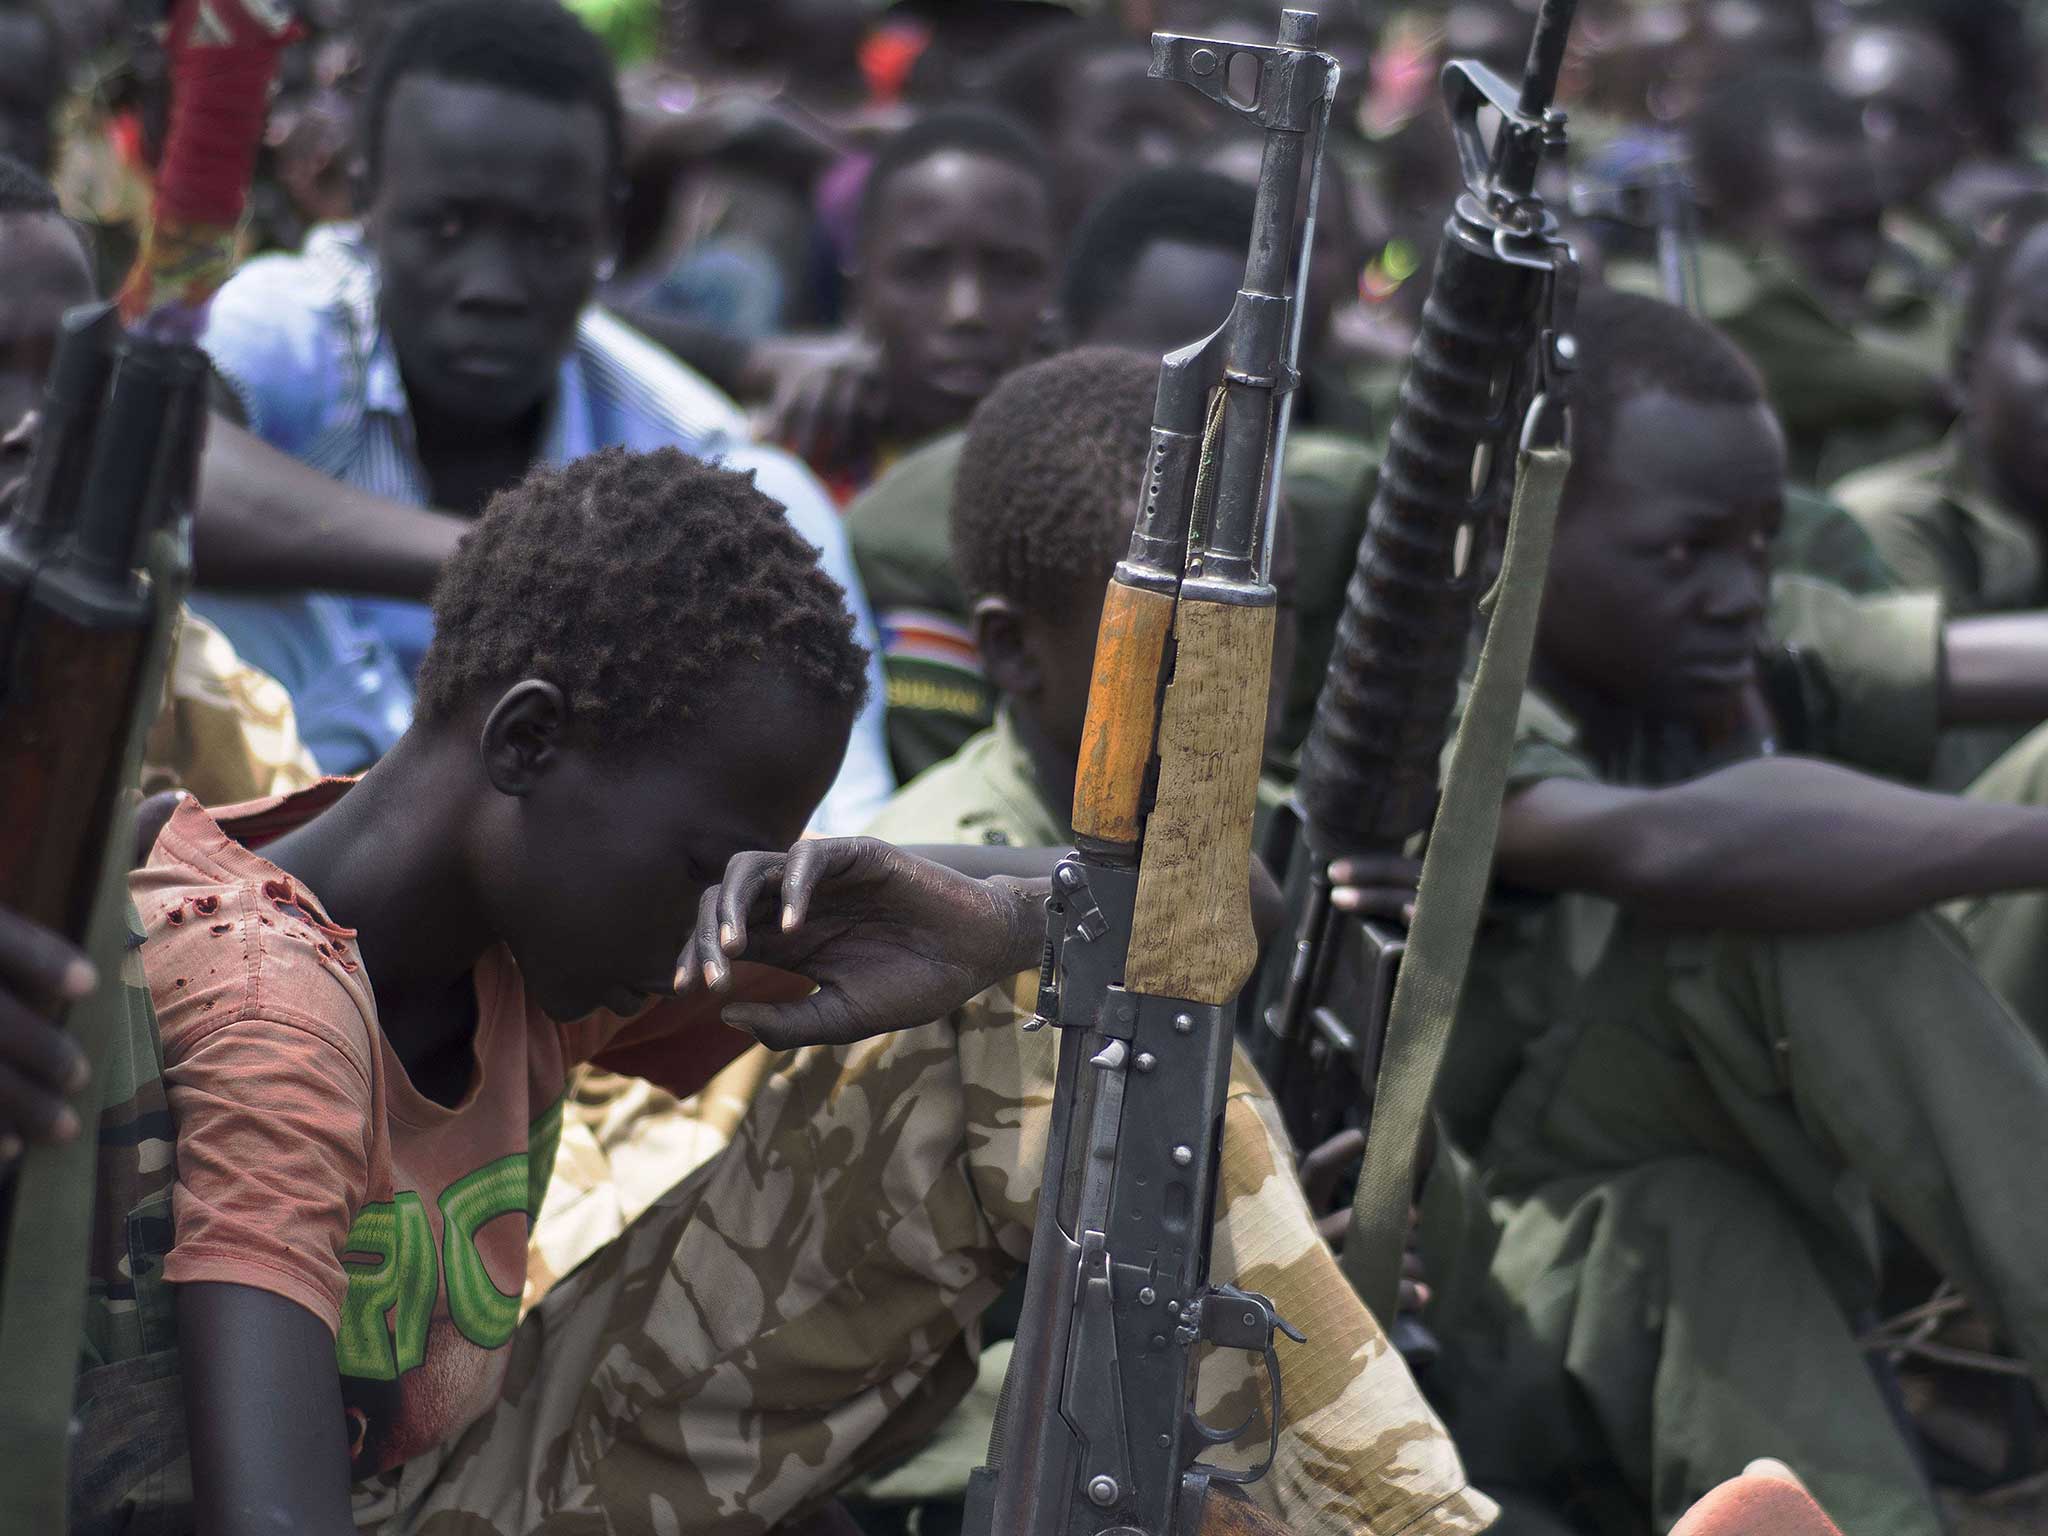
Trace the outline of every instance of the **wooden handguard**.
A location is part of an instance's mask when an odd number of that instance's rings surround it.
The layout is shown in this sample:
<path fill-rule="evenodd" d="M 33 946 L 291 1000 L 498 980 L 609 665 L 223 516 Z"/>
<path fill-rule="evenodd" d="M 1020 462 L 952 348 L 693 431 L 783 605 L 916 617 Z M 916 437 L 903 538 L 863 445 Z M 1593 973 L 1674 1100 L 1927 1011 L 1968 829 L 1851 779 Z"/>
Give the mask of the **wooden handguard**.
<path fill-rule="evenodd" d="M 1185 599 L 1178 608 L 1174 673 L 1161 706 L 1158 736 L 1159 772 L 1155 804 L 1147 822 L 1124 984 L 1129 991 L 1220 1005 L 1230 1003 L 1249 976 L 1257 959 L 1248 880 L 1256 794 L 1262 756 L 1276 609 Z"/>
<path fill-rule="evenodd" d="M 1135 845 L 1138 839 L 1145 770 L 1152 751 L 1154 722 L 1166 642 L 1174 622 L 1175 598 L 1112 581 L 1105 597 L 1076 779 L 1072 826 L 1078 836 L 1113 845 Z"/>

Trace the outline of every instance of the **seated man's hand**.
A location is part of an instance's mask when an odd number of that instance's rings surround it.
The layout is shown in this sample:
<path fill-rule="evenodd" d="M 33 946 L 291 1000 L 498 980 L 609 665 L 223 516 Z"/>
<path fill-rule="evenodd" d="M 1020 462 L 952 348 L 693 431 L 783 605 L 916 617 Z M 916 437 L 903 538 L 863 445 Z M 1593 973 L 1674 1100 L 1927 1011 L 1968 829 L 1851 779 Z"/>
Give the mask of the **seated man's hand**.
<path fill-rule="evenodd" d="M 792 336 L 765 338 L 751 349 L 741 385 L 743 392 L 766 400 L 751 423 L 758 439 L 782 444 L 807 462 L 836 461 L 856 454 L 880 428 L 887 404 L 879 348 L 855 332 L 814 337 Z"/>
<path fill-rule="evenodd" d="M 95 984 L 95 972 L 86 957 L 60 936 L 11 911 L 0 908 L 0 1171 L 11 1165 L 26 1143 L 68 1141 L 79 1133 L 80 1121 L 64 1097 L 82 1089 L 89 1076 L 88 1064 L 77 1044 L 51 1017 L 61 1004 L 88 996 Z"/>
<path fill-rule="evenodd" d="M 844 1043 L 938 1019 L 998 981 L 1036 966 L 1042 952 L 1047 883 L 1009 878 L 972 879 L 876 839 L 808 839 L 787 853 L 741 853 L 729 863 L 723 881 L 702 896 L 697 926 L 677 963 L 676 990 L 683 995 L 700 986 L 722 993 L 731 987 L 733 960 L 742 958 L 800 973 L 814 982 L 819 991 L 789 1004 L 731 1004 L 722 1017 L 773 1049 Z"/>

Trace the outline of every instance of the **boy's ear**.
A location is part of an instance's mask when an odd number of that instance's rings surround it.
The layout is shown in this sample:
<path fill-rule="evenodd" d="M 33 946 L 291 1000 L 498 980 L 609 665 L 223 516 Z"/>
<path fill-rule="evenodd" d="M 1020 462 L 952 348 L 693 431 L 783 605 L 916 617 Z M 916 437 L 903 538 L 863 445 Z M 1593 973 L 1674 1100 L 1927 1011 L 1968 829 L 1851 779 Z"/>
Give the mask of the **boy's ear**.
<path fill-rule="evenodd" d="M 554 766 L 570 716 L 562 691 L 553 683 L 529 678 L 511 686 L 490 711 L 479 738 L 479 758 L 488 780 L 499 793 L 518 798 L 530 794 L 544 775 Z"/>
<path fill-rule="evenodd" d="M 1025 613 L 1008 598 L 993 595 L 980 598 L 973 607 L 972 622 L 974 637 L 986 677 L 999 694 L 1028 699 L 1044 685 L 1043 667 L 1032 640 Z"/>

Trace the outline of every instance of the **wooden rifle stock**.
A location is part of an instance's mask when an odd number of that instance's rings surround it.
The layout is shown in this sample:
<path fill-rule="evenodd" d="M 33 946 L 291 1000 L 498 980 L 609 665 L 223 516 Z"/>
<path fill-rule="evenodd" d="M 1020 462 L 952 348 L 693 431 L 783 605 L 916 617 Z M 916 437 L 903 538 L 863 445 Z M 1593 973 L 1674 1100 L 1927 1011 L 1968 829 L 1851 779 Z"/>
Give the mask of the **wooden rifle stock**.
<path fill-rule="evenodd" d="M 36 491 L 8 530 L 7 603 L 0 683 L 0 903 L 83 944 L 120 793 L 129 781 L 141 688 L 160 622 L 164 594 L 139 571 L 151 536 L 188 500 L 203 405 L 204 364 L 191 346 L 127 338 L 111 345 L 113 382 L 103 408 L 54 413 L 53 430 L 39 446 Z M 68 332 L 64 348 L 107 349 L 112 337 L 95 322 Z M 85 359 L 61 358 L 51 391 L 96 374 Z"/>
<path fill-rule="evenodd" d="M 988 1465 L 971 1482 L 965 1528 L 977 1536 L 1242 1536 L 1283 1530 L 1227 1489 L 1272 1467 L 1285 1414 L 1277 1336 L 1303 1341 L 1265 1296 L 1210 1280 L 1208 1256 L 1232 1047 L 1228 1008 L 1253 967 L 1257 950 L 1247 885 L 1276 612 L 1267 566 L 1322 142 L 1335 85 L 1335 62 L 1314 48 L 1315 16 L 1287 10 L 1272 46 L 1156 34 L 1152 74 L 1187 84 L 1259 125 L 1266 138 L 1245 279 L 1228 318 L 1213 334 L 1163 358 L 1136 526 L 1105 598 L 1072 811 L 1077 848 L 1055 871 L 1037 1013 L 1061 1032 L 1059 1067 L 1022 1315 Z M 1209 1349 L 1242 1351 L 1263 1367 L 1268 1387 L 1264 1458 L 1248 1471 L 1208 1462 L 1204 1452 L 1247 1435 L 1253 1425 L 1212 1426 L 1194 1412 L 1199 1361 Z"/>

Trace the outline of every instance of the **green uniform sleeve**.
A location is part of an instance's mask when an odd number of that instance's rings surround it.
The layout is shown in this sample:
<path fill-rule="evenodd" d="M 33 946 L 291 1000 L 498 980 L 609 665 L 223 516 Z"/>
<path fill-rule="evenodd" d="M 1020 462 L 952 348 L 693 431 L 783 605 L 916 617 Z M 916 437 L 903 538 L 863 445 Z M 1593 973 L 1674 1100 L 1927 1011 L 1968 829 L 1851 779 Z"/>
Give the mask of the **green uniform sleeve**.
<path fill-rule="evenodd" d="M 1823 583 L 1796 577 L 1780 577 L 1772 586 L 1772 629 L 1797 655 L 1809 702 L 1808 741 L 1799 744 L 1868 770 L 1912 780 L 1924 779 L 1932 765 L 1939 727 L 1942 602 L 1930 592 L 1856 596 Z"/>

